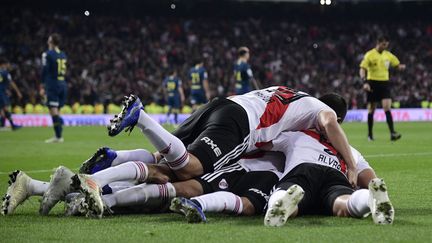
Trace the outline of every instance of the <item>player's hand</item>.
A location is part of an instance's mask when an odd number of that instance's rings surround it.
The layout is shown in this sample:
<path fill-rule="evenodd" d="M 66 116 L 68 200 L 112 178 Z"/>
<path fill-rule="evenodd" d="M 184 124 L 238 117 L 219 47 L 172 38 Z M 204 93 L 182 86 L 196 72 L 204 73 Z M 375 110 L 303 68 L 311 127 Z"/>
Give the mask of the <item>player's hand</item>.
<path fill-rule="evenodd" d="M 398 70 L 402 71 L 406 69 L 406 65 L 404 64 L 399 64 L 398 66 Z"/>
<path fill-rule="evenodd" d="M 356 188 L 357 186 L 357 173 L 356 169 L 348 169 L 347 174 L 349 183 L 350 183 L 353 188 Z"/>
<path fill-rule="evenodd" d="M 371 90 L 370 84 L 369 83 L 365 83 L 363 84 L 363 88 L 366 92 L 370 92 Z"/>

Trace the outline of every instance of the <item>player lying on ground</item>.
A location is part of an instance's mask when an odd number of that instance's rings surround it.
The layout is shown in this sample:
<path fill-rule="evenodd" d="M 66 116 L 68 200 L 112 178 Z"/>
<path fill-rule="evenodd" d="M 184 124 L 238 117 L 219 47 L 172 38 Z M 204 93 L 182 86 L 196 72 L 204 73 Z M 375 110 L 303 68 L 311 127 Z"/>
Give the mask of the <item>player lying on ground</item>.
<path fill-rule="evenodd" d="M 110 136 L 115 136 L 123 130 L 130 131 L 137 125 L 165 159 L 177 178 L 181 180 L 190 179 L 219 169 L 236 161 L 246 152 L 250 152 L 257 149 L 274 139 L 283 131 L 295 131 L 314 128 L 327 134 L 330 141 L 346 160 L 349 181 L 354 186 L 356 182 L 356 167 L 350 151 L 347 139 L 342 129 L 337 122 L 337 117 L 331 106 L 333 102 L 344 102 L 342 97 L 335 95 L 330 95 L 321 101 L 303 92 L 297 91 L 281 86 L 276 86 L 250 92 L 246 94 L 213 100 L 196 111 L 172 134 L 167 131 L 144 112 L 143 107 L 139 99 L 134 96 L 125 97 L 124 106 L 120 114 L 111 120 L 111 124 L 108 129 Z M 148 172 L 147 180 L 162 183 L 169 181 L 169 176 L 151 165 L 145 167 Z"/>
<path fill-rule="evenodd" d="M 271 145 L 273 151 L 285 151 L 287 163 L 285 167 L 284 176 L 276 186 L 276 190 L 271 195 L 264 221 L 265 226 L 281 226 L 285 224 L 288 217 L 294 217 L 298 215 L 313 214 L 318 214 L 360 218 L 371 211 L 374 223 L 381 224 L 392 224 L 394 217 L 394 210 L 388 197 L 386 185 L 382 179 L 375 178 L 370 180 L 372 174 L 370 168 L 362 178 L 369 178 L 358 184 L 365 184 L 369 180 L 369 190 L 361 189 L 354 191 L 346 177 L 346 165 L 343 159 L 325 137 L 314 131 L 305 131 L 301 132 L 282 133 Z M 367 168 L 367 163 L 357 150 L 352 151 L 358 162 L 359 169 Z"/>
<path fill-rule="evenodd" d="M 234 197 L 239 200 L 232 205 L 227 205 L 228 208 L 236 209 L 239 214 L 253 215 L 255 211 L 262 212 L 271 189 L 278 180 L 282 170 L 283 160 L 267 159 L 276 153 L 267 154 L 261 158 L 250 158 L 249 166 L 245 166 L 244 160 L 203 176 L 204 177 L 181 182 L 158 184 L 138 184 L 146 175 L 142 161 L 132 161 L 126 162 L 119 159 L 120 156 L 125 159 L 138 158 L 134 156 L 147 156 L 149 163 L 155 160 L 144 150 L 137 150 L 131 151 L 131 155 L 126 156 L 126 151 L 118 151 L 119 156 L 115 156 L 115 151 L 104 148 L 96 153 L 94 157 L 100 157 L 101 151 L 104 151 L 105 159 L 100 159 L 98 164 L 94 164 L 93 171 L 99 165 L 106 164 L 118 164 L 115 166 L 99 171 L 92 175 L 79 174 L 75 176 L 74 184 L 83 192 L 85 197 L 79 196 L 74 197 L 68 208 L 67 214 L 83 213 L 89 215 L 101 217 L 104 211 L 111 212 L 110 208 L 115 207 L 144 206 L 157 204 L 161 206 L 168 203 L 174 196 L 191 197 L 222 190 L 224 191 L 215 196 L 223 201 L 227 198 Z M 70 187 L 74 173 L 61 165 L 53 175 L 50 183 L 32 179 L 23 172 L 17 171 L 11 174 L 10 184 L 3 202 L 2 209 L 2 214 L 11 214 L 19 204 L 25 201 L 28 197 L 36 195 L 43 196 L 40 209 L 40 213 L 44 215 L 48 213 L 57 202 L 64 199 L 69 193 L 75 191 Z M 112 182 L 124 182 L 119 186 L 112 187 Z M 100 196 L 102 187 L 107 194 Z M 238 196 L 227 191 L 235 192 Z M 89 168 L 84 166 L 83 170 Z"/>

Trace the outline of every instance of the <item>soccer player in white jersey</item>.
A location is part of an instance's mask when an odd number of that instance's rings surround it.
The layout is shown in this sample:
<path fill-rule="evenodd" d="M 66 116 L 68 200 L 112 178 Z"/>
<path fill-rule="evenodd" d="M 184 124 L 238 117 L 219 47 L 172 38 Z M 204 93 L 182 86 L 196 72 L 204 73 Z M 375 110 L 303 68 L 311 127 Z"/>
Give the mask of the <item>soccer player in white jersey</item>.
<path fill-rule="evenodd" d="M 378 224 L 392 224 L 394 216 L 394 210 L 388 197 L 385 183 L 382 179 L 374 178 L 369 182 L 369 190 L 361 189 L 354 191 L 346 177 L 346 163 L 340 155 L 324 137 L 315 131 L 302 131 L 300 132 L 285 132 L 272 142 L 271 149 L 277 151 L 284 151 L 287 160 L 283 177 L 277 185 L 269 200 L 269 204 L 264 221 L 264 225 L 275 226 L 281 226 L 285 224 L 288 217 L 295 217 L 296 215 L 317 214 L 352 217 L 362 217 L 371 211 L 374 222 Z M 367 175 L 371 173 L 366 170 L 371 170 L 368 164 L 357 150 L 351 148 L 358 165 L 358 173 L 365 171 Z M 358 184 L 365 184 L 364 182 Z"/>
<path fill-rule="evenodd" d="M 356 166 L 350 150 L 346 136 L 337 121 L 338 117 L 333 110 L 330 103 L 326 105 L 327 99 L 316 99 L 303 92 L 293 90 L 283 86 L 275 86 L 241 95 L 224 98 L 215 99 L 203 106 L 194 113 L 172 134 L 168 132 L 143 111 L 143 107 L 139 99 L 132 95 L 124 99 L 124 106 L 121 113 L 113 118 L 108 129 L 110 136 L 115 136 L 123 130 L 130 131 L 137 125 L 166 160 L 169 166 L 178 179 L 184 180 L 210 173 L 234 162 L 243 154 L 257 149 L 276 138 L 283 131 L 295 131 L 314 128 L 327 134 L 330 141 L 345 159 L 347 166 L 347 172 L 350 183 L 355 186 L 356 180 Z M 146 180 L 161 183 L 169 181 L 170 177 L 153 165 L 147 165 L 148 176 Z M 336 103 L 346 106 L 344 99 L 336 95 Z"/>

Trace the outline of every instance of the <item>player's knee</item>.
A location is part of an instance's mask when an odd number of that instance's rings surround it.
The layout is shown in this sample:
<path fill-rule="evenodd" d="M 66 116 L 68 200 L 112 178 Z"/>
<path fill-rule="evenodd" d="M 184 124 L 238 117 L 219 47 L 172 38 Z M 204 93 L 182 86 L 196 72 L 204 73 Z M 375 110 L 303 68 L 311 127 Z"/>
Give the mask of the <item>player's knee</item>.
<path fill-rule="evenodd" d="M 249 199 L 245 197 L 241 197 L 242 202 L 243 206 L 243 209 L 241 214 L 246 216 L 250 216 L 255 215 L 255 211 L 256 211 L 254 206 Z"/>
<path fill-rule="evenodd" d="M 183 167 L 177 170 L 173 170 L 179 180 L 186 180 L 199 176 L 203 175 L 204 171 L 203 167 L 199 159 L 193 155 L 189 153 L 189 160 L 187 164 Z"/>

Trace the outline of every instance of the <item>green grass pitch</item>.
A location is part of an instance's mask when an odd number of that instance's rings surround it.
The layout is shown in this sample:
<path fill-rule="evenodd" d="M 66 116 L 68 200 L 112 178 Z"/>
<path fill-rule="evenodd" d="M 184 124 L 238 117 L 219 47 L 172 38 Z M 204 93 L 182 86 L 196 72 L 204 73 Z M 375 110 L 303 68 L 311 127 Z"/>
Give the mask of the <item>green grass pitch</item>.
<path fill-rule="evenodd" d="M 34 242 L 41 241 L 92 242 L 260 242 L 418 242 L 432 242 L 432 195 L 431 191 L 432 169 L 432 123 L 396 123 L 396 129 L 403 134 L 402 140 L 393 143 L 389 141 L 389 134 L 385 123 L 375 124 L 375 142 L 367 142 L 366 137 L 366 124 L 352 123 L 343 125 L 352 145 L 362 152 L 381 178 L 385 179 L 389 189 L 390 197 L 395 207 L 395 220 L 393 225 L 389 226 L 374 225 L 371 218 L 358 219 L 314 216 L 292 219 L 283 228 L 267 228 L 263 226 L 263 216 L 241 217 L 226 215 L 210 215 L 208 224 L 187 224 L 180 215 L 172 214 L 113 216 L 99 220 L 80 217 L 67 218 L 62 215 L 63 203 L 57 205 L 48 217 L 38 216 L 39 198 L 33 197 L 18 208 L 13 216 L 0 217 L 0 242 Z M 66 127 L 64 130 L 65 144 L 44 144 L 44 140 L 53 134 L 52 128 L 24 128 L 16 132 L 0 132 L 0 193 L 4 194 L 7 187 L 7 173 L 16 169 L 27 171 L 30 176 L 42 180 L 49 180 L 49 170 L 59 165 L 64 165 L 74 170 L 98 148 L 103 145 L 118 149 L 146 148 L 153 151 L 153 148 L 137 129 L 129 136 L 122 134 L 114 138 L 108 137 L 105 127 Z"/>

